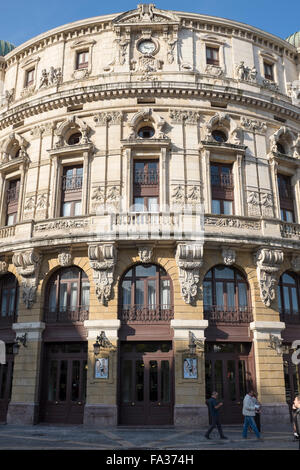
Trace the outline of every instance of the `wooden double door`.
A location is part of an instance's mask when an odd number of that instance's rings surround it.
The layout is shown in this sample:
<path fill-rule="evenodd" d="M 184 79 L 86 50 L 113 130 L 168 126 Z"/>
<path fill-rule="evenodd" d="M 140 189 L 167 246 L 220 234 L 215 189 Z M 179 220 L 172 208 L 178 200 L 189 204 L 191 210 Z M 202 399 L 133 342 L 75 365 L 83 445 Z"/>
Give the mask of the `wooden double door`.
<path fill-rule="evenodd" d="M 45 344 L 44 353 L 40 416 L 40 421 L 50 423 L 75 424 L 83 424 L 83 419 L 84 407 L 86 399 L 87 358 L 87 342 L 80 342 L 78 343 L 55 343 Z"/>
<path fill-rule="evenodd" d="M 119 365 L 120 369 L 119 374 L 120 379 L 119 386 L 119 424 L 124 425 L 169 425 L 173 424 L 173 409 L 174 405 L 173 380 L 173 359 L 172 342 L 127 342 L 121 344 Z"/>
<path fill-rule="evenodd" d="M 255 389 L 255 381 L 254 360 L 252 348 L 252 343 L 206 343 L 205 360 L 206 399 L 210 398 L 213 391 L 218 391 L 218 400 L 223 402 L 220 412 L 221 422 L 224 424 L 239 424 L 243 422 L 242 407 L 243 409 L 243 399 L 250 388 Z"/>

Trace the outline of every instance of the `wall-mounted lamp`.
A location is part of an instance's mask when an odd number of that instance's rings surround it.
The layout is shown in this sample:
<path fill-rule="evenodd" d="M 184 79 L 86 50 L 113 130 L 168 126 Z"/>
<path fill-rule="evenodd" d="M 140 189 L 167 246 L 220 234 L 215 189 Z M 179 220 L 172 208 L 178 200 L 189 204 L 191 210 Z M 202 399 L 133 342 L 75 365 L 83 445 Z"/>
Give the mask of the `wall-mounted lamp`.
<path fill-rule="evenodd" d="M 103 348 L 112 348 L 114 347 L 111 342 L 110 342 L 106 336 L 104 331 L 101 331 L 100 335 L 97 336 L 96 341 L 93 345 L 94 351 L 94 355 L 98 355 L 100 353 L 100 349 Z"/>
<path fill-rule="evenodd" d="M 13 345 L 13 354 L 16 355 L 19 353 L 19 349 L 21 345 L 21 344 L 25 347 L 27 347 L 27 333 L 24 333 L 24 335 L 16 337 L 16 340 L 14 344 Z"/>
<path fill-rule="evenodd" d="M 289 346 L 287 346 L 282 344 L 282 339 L 281 339 L 277 336 L 270 334 L 269 337 L 269 348 L 270 348 L 276 351 L 278 355 L 286 354 L 289 353 Z"/>
<path fill-rule="evenodd" d="M 204 351 L 204 341 L 202 340 L 197 339 L 195 335 L 194 335 L 192 331 L 189 331 L 189 346 L 188 344 L 189 349 L 189 353 L 192 355 L 194 355 L 198 348 L 200 351 Z"/>

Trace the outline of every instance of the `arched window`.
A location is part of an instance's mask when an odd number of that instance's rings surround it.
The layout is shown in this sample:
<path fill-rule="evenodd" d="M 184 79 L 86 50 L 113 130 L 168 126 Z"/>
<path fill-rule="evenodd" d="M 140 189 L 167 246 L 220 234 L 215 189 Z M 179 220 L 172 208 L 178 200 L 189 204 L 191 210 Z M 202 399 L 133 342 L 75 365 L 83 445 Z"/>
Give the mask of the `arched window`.
<path fill-rule="evenodd" d="M 60 269 L 53 274 L 49 281 L 47 286 L 45 312 L 45 321 L 50 323 L 53 322 L 82 322 L 88 318 L 89 308 L 89 283 L 88 278 L 84 271 L 77 267 L 74 266 Z"/>
<path fill-rule="evenodd" d="M 18 282 L 16 278 L 13 274 L 9 273 L 0 278 L 0 301 L 1 309 L 0 320 L 0 324 L 10 324 L 16 321 L 17 316 L 18 304 L 19 299 L 18 296 L 19 295 Z"/>
<path fill-rule="evenodd" d="M 120 299 L 121 299 L 119 311 L 120 313 L 120 318 L 123 322 L 140 321 L 150 322 L 153 321 L 169 321 L 172 317 L 173 313 L 172 296 L 172 286 L 171 279 L 163 268 L 159 266 L 151 264 L 140 264 L 134 266 L 125 274 L 121 283 Z"/>
<path fill-rule="evenodd" d="M 252 321 L 252 312 L 248 284 L 245 278 L 237 269 L 221 265 L 218 265 L 209 270 L 205 276 L 203 285 L 204 299 L 204 308 L 205 318 L 213 322 L 242 323 Z"/>
<path fill-rule="evenodd" d="M 282 321 L 289 323 L 300 323 L 299 299 L 300 291 L 300 280 L 299 276 L 294 273 L 286 272 L 280 278 L 278 285 L 278 300 L 279 310 L 281 317 Z"/>

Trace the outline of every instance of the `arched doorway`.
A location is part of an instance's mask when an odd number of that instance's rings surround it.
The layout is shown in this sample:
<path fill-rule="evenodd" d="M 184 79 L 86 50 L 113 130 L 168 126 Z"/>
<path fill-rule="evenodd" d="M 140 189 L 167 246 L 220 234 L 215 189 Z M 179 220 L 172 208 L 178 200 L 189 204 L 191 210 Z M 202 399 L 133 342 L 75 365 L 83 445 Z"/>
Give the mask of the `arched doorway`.
<path fill-rule="evenodd" d="M 243 399 L 249 387 L 255 388 L 254 350 L 252 341 L 249 332 L 249 323 L 253 321 L 250 292 L 248 283 L 244 274 L 235 268 L 218 264 L 206 273 L 203 283 L 204 317 L 210 322 L 206 332 L 205 357 L 205 371 L 206 399 L 210 398 L 212 391 L 218 391 L 220 400 L 225 404 L 221 410 L 223 424 L 237 424 L 242 422 L 242 409 Z"/>
<path fill-rule="evenodd" d="M 119 319 L 121 320 L 119 358 L 119 382 L 118 386 L 119 406 L 119 424 L 128 425 L 167 425 L 173 423 L 174 392 L 174 384 L 172 335 L 169 321 L 173 318 L 173 292 L 171 279 L 162 267 L 152 264 L 139 264 L 134 266 L 126 272 L 120 282 L 119 297 Z"/>
<path fill-rule="evenodd" d="M 80 268 L 73 266 L 68 268 L 62 268 L 55 272 L 48 281 L 45 293 L 44 316 L 45 323 L 42 371 L 40 421 L 51 423 L 82 424 L 86 397 L 87 357 L 87 347 L 86 334 L 82 323 L 88 319 L 89 309 L 89 282 L 86 274 Z"/>

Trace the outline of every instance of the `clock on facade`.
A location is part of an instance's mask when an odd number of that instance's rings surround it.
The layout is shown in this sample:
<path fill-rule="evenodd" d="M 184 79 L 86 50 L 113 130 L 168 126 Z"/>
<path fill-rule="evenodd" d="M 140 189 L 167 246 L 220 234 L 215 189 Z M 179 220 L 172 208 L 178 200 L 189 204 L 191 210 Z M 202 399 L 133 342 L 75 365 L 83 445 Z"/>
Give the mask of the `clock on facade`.
<path fill-rule="evenodd" d="M 138 49 L 141 53 L 146 54 L 150 54 L 154 52 L 156 48 L 156 46 L 153 41 L 149 40 L 142 40 L 138 45 Z"/>

